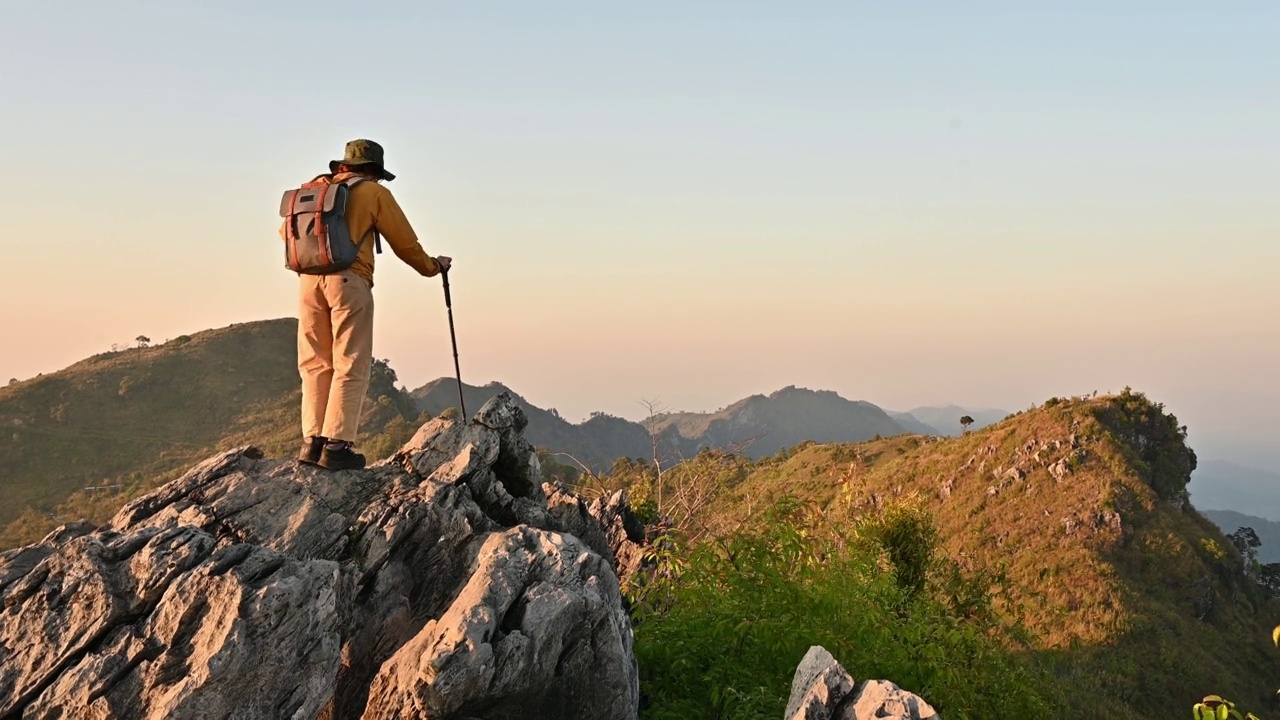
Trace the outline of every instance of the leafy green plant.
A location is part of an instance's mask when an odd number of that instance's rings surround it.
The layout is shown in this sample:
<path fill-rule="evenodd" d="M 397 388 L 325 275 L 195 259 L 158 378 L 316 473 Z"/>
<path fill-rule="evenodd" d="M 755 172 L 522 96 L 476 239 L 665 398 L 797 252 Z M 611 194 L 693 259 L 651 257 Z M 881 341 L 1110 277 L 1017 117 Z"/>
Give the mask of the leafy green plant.
<path fill-rule="evenodd" d="M 931 517 L 916 498 L 906 502 L 892 504 L 879 513 L 864 515 L 857 520 L 856 527 L 859 535 L 876 543 L 884 549 L 892 565 L 894 576 L 908 601 L 919 595 L 924 589 L 927 578 L 933 566 L 938 540 L 938 532 Z"/>
<path fill-rule="evenodd" d="M 1193 720 L 1261 720 L 1258 716 L 1250 712 L 1243 715 L 1236 709 L 1234 704 L 1216 695 L 1209 695 L 1193 706 Z"/>
<path fill-rule="evenodd" d="M 1208 695 L 1193 706 L 1193 720 L 1262 720 L 1251 711 L 1242 715 L 1236 708 L 1235 704 L 1217 695 Z M 1272 636 L 1273 644 L 1280 647 L 1280 625 L 1273 627 Z"/>
<path fill-rule="evenodd" d="M 649 720 L 708 718 L 777 718 L 783 713 L 795 667 L 812 644 L 824 645 L 858 678 L 886 678 L 925 698 L 948 719 L 987 718 L 994 706 L 1011 718 L 1052 717 L 1058 703 L 1036 676 L 993 640 L 986 622 L 960 616 L 930 594 L 882 568 L 880 546 L 825 529 L 794 499 L 782 498 L 761 525 L 688 550 L 666 537 L 651 556 L 657 570 L 627 588 L 635 616 L 636 649 L 647 706 L 642 715 Z M 910 537 L 933 540 L 917 510 L 887 510 L 887 538 Z M 932 556 L 935 547 L 907 556 L 909 563 Z"/>

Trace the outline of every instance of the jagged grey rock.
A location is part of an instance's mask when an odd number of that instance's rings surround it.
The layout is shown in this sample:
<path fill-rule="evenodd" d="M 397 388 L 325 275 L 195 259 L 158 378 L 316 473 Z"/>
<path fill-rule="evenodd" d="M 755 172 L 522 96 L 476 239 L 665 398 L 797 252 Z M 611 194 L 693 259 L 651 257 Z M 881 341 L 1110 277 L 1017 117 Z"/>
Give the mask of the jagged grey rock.
<path fill-rule="evenodd" d="M 812 646 L 799 664 L 793 679 L 791 694 L 784 716 L 785 720 L 831 720 L 843 701 L 854 690 L 854 680 L 824 647 Z"/>
<path fill-rule="evenodd" d="M 826 649 L 820 646 L 812 646 L 801 661 L 794 676 L 791 694 L 783 720 L 941 720 L 940 716 L 923 700 L 911 693 L 902 690 L 891 682 L 882 680 L 868 680 L 858 685 L 854 679 Z"/>
<path fill-rule="evenodd" d="M 544 484 L 543 488 L 547 498 L 548 509 L 560 527 L 576 536 L 603 557 L 608 558 L 615 568 L 620 581 L 625 583 L 643 566 L 646 541 L 644 525 L 631 510 L 625 491 L 619 491 L 596 498 L 588 504 L 575 495 L 551 484 Z"/>
<path fill-rule="evenodd" d="M 210 457 L 181 478 L 125 506 L 104 528 L 68 527 L 36 544 L 0 555 L 0 718 L 391 718 L 505 718 L 517 713 L 546 718 L 636 718 L 638 681 L 629 622 L 622 605 L 609 530 L 588 513 L 570 527 L 565 513 L 549 511 L 533 450 L 521 435 L 523 416 L 506 395 L 492 399 L 469 424 L 439 419 L 428 423 L 394 456 L 363 471 L 333 472 L 264 457 L 251 447 Z"/>

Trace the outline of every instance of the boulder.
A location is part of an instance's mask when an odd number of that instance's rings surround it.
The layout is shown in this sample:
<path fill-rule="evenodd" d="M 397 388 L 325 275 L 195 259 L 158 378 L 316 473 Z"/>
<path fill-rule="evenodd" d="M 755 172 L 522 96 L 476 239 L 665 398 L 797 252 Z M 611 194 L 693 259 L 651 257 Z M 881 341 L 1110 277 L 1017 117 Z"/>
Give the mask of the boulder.
<path fill-rule="evenodd" d="M 941 720 L 940 716 L 922 699 L 886 680 L 868 680 L 859 684 L 822 646 L 812 646 L 801 661 L 794 676 L 791 694 L 783 720 L 867 720 L 880 719 L 903 720 Z"/>

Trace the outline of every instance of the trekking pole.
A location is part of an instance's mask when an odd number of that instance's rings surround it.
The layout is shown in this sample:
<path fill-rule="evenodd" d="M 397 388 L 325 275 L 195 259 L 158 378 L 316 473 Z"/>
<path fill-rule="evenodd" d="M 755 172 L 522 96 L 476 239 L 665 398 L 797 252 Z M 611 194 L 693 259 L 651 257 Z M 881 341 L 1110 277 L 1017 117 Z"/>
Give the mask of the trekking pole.
<path fill-rule="evenodd" d="M 442 271 L 443 285 L 448 316 L 458 390 L 461 410 L 464 424 L 468 421 L 463 394 L 463 387 L 461 379 L 457 343 L 452 310 L 451 295 L 447 269 Z"/>

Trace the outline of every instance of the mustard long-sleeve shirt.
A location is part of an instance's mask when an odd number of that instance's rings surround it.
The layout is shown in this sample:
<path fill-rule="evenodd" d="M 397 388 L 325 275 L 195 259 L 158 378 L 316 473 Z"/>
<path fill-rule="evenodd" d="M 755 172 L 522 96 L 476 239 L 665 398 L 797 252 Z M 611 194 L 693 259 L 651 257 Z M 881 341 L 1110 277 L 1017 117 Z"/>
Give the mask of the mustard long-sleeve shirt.
<path fill-rule="evenodd" d="M 389 190 L 373 180 L 366 180 L 351 188 L 346 211 L 346 219 L 351 238 L 357 243 L 375 228 L 383 240 L 399 258 L 423 276 L 432 277 L 440 272 L 440 264 L 425 252 L 406 216 Z M 375 259 L 373 236 L 369 235 L 360 248 L 351 270 L 368 281 L 372 287 Z M 332 184 L 351 178 L 353 173 L 339 173 L 329 177 Z"/>

